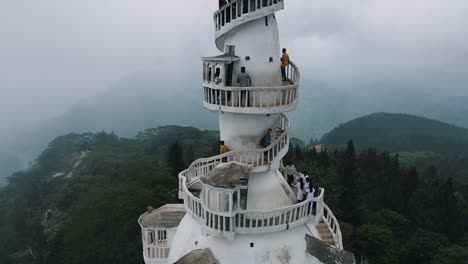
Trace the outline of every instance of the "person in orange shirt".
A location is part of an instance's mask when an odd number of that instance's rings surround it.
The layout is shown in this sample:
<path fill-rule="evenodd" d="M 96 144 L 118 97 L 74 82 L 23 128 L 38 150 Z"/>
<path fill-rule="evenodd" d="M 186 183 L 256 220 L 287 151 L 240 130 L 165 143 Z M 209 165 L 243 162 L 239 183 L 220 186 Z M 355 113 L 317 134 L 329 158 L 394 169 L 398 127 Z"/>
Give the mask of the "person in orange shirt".
<path fill-rule="evenodd" d="M 283 81 L 285 81 L 287 80 L 286 73 L 286 68 L 289 64 L 289 55 L 287 53 L 285 48 L 283 48 L 282 51 L 283 54 L 281 58 L 281 72 Z"/>
<path fill-rule="evenodd" d="M 226 146 L 224 141 L 220 141 L 220 154 L 222 154 L 226 153 L 230 151 L 227 145 Z"/>

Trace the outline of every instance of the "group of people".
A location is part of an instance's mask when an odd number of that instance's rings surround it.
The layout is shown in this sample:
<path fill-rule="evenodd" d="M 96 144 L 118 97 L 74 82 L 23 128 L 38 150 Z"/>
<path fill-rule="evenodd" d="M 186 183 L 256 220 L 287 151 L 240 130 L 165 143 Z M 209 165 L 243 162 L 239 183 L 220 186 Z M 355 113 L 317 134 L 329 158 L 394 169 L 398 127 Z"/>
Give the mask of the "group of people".
<path fill-rule="evenodd" d="M 239 73 L 237 77 L 237 82 L 239 85 L 239 87 L 251 87 L 253 86 L 251 77 L 247 71 L 245 66 L 242 66 Z M 289 56 L 284 47 L 282 51 L 283 53 L 281 59 L 281 70 L 282 80 L 287 81 L 286 69 L 290 63 Z M 248 90 L 241 90 L 241 102 L 239 102 L 239 106 L 251 107 L 252 105 L 249 99 Z M 214 80 L 213 80 L 216 85 L 219 85 L 223 83 L 221 71 L 221 67 L 216 67 L 214 75 Z M 216 97 L 219 99 L 218 102 L 221 102 L 221 95 L 220 91 L 216 91 Z M 211 67 L 208 74 L 208 82 L 211 82 Z M 231 93 L 230 90 L 227 94 L 227 100 L 229 101 L 231 97 Z"/>
<path fill-rule="evenodd" d="M 285 168 L 286 175 L 288 184 L 296 189 L 296 198 L 298 203 L 319 196 L 320 192 L 320 184 L 317 177 L 313 177 L 312 180 L 308 172 L 304 170 L 304 174 L 300 175 L 298 174 L 294 165 L 292 162 L 288 162 L 287 166 Z"/>

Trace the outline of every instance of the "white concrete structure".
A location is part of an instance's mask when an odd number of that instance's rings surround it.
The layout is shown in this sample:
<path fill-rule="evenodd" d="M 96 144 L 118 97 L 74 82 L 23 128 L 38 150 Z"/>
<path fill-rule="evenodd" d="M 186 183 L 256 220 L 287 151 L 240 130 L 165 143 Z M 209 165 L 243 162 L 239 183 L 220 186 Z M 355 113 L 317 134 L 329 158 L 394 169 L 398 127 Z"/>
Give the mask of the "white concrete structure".
<path fill-rule="evenodd" d="M 280 72 L 280 48 L 278 28 L 274 12 L 284 9 L 284 0 L 232 0 L 214 13 L 216 44 L 222 55 L 203 58 L 203 107 L 219 114 L 220 132 L 221 138 L 231 150 L 227 153 L 194 161 L 187 169 L 179 174 L 179 198 L 184 200 L 184 209 L 187 213 L 175 229 L 171 224 L 166 228 L 156 222 L 167 220 L 158 213 L 154 216 L 155 221 L 148 221 L 152 218 L 147 211 L 139 220 L 143 233 L 143 253 L 146 264 L 175 263 L 195 250 L 209 248 L 216 259 L 221 263 L 322 263 L 318 257 L 306 252 L 306 236 L 318 238 L 340 252 L 343 248 L 340 228 L 337 220 L 324 202 L 325 189 L 321 189 L 320 195 L 297 204 L 294 190 L 288 185 L 280 171 L 282 160 L 289 148 L 289 133 L 290 122 L 285 113 L 295 110 L 297 105 L 300 74 L 296 65 L 292 63 L 287 67 L 287 80 L 283 82 Z M 239 87 L 237 80 L 241 67 L 245 67 L 252 80 L 252 87 Z M 151 235 L 162 231 L 167 232 L 167 240 L 159 246 Z M 268 129 L 272 129 L 271 144 L 265 147 L 259 145 Z M 153 250 L 162 254 L 152 254 Z M 217 68 L 220 75 L 216 76 Z"/>

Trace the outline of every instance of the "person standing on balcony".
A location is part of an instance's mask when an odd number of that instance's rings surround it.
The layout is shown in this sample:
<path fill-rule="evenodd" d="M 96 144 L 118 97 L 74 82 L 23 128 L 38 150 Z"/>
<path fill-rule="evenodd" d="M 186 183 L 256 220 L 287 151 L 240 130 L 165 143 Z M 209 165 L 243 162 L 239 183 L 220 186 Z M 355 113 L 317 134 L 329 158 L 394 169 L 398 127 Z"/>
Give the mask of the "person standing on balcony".
<path fill-rule="evenodd" d="M 299 178 L 295 185 L 297 192 L 297 203 L 299 203 L 303 201 L 304 199 L 304 195 L 303 191 L 304 189 L 304 182 L 302 178 Z"/>
<path fill-rule="evenodd" d="M 214 78 L 215 84 L 220 84 L 222 82 L 221 75 L 221 70 L 218 66 L 215 71 L 215 75 Z"/>
<path fill-rule="evenodd" d="M 241 72 L 238 76 L 237 81 L 238 82 L 240 87 L 250 87 L 252 84 L 251 78 L 249 74 L 246 72 L 246 68 L 245 67 L 241 67 Z M 246 90 L 242 90 L 241 93 L 241 102 L 244 97 L 245 97 L 245 106 L 248 107 L 249 107 L 249 105 L 248 94 Z M 239 102 L 240 106 L 243 105 L 241 104 L 243 103 Z"/>
<path fill-rule="evenodd" d="M 320 185 L 317 177 L 314 177 L 312 182 L 312 186 L 314 190 L 314 193 L 315 197 L 319 197 L 318 196 L 320 192 Z"/>
<path fill-rule="evenodd" d="M 222 154 L 226 153 L 230 151 L 227 145 L 226 146 L 224 141 L 220 141 L 220 154 Z"/>
<path fill-rule="evenodd" d="M 226 146 L 224 141 L 220 141 L 220 154 L 222 154 L 226 153 L 230 151 L 227 145 Z M 227 162 L 227 157 L 223 157 L 222 160 L 222 162 Z"/>
<path fill-rule="evenodd" d="M 282 51 L 283 54 L 281 58 L 281 72 L 283 81 L 287 81 L 286 73 L 286 69 L 289 65 L 290 63 L 289 56 L 286 51 L 287 51 L 286 48 L 283 48 Z"/>
<path fill-rule="evenodd" d="M 296 173 L 296 169 L 293 163 L 292 164 L 291 160 L 285 168 L 286 173 L 287 177 L 287 181 L 290 186 L 292 186 L 294 179 L 294 174 Z"/>
<path fill-rule="evenodd" d="M 264 148 L 268 147 L 271 143 L 272 139 L 271 141 L 271 136 L 272 130 L 270 127 L 267 132 L 261 140 L 260 145 Z"/>

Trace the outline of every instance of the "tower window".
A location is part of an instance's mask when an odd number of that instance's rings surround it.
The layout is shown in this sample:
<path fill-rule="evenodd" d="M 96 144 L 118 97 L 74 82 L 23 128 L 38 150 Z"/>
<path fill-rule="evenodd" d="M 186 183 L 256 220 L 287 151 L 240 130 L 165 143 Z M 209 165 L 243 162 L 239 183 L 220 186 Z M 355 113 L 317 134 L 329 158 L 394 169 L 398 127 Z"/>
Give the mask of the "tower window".
<path fill-rule="evenodd" d="M 269 62 L 273 62 L 273 57 L 270 57 L 269 60 Z"/>
<path fill-rule="evenodd" d="M 245 59 L 245 61 L 250 61 L 250 56 L 246 56 Z"/>

